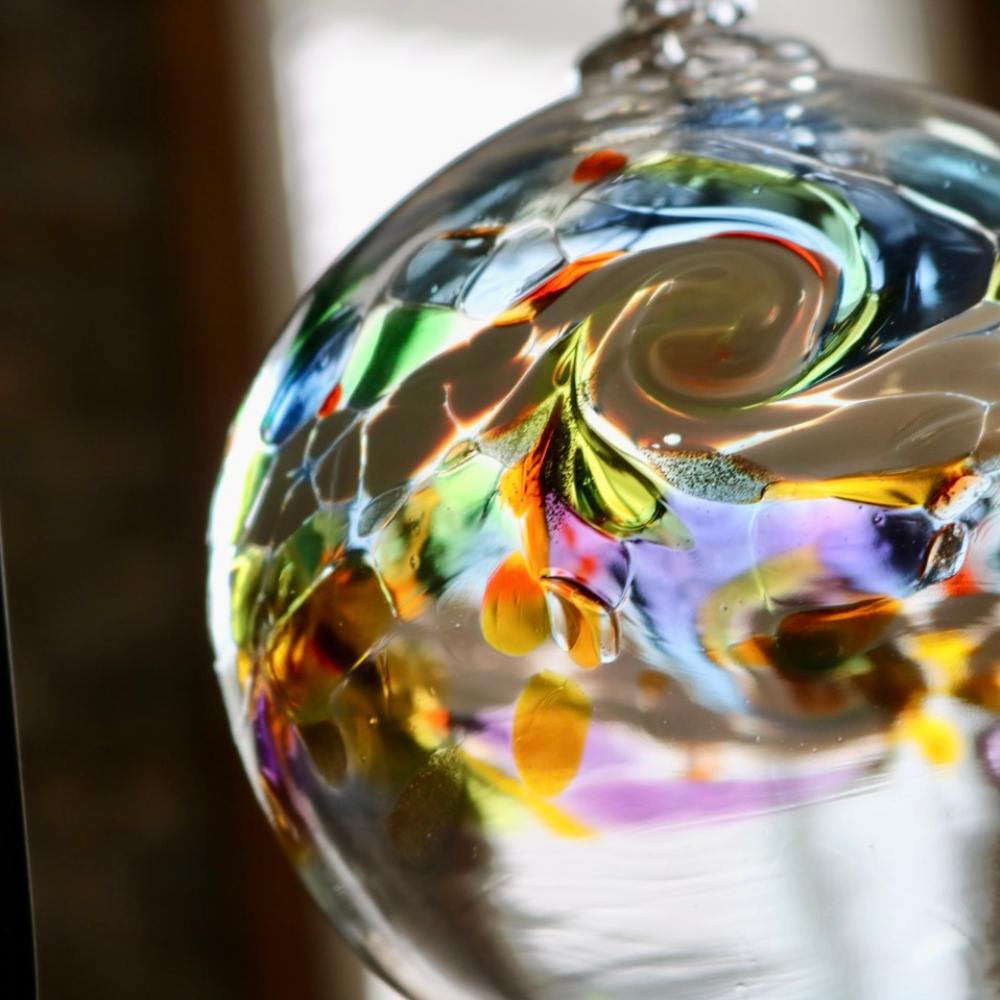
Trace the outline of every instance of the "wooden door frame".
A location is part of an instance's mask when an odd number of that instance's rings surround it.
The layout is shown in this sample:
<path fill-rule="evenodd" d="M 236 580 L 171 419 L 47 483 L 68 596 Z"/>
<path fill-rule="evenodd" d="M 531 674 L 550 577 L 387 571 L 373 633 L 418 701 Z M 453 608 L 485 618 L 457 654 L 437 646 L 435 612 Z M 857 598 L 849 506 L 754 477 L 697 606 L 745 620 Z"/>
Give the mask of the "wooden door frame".
<path fill-rule="evenodd" d="M 165 189 L 163 220 L 175 285 L 174 305 L 186 388 L 186 414 L 191 510 L 187 512 L 192 523 L 207 523 L 209 496 L 224 449 L 226 430 L 260 362 L 274 313 L 262 300 L 261 268 L 274 268 L 281 279 L 291 269 L 281 232 L 274 234 L 275 251 L 263 263 L 257 250 L 245 155 L 243 108 L 230 4 L 225 0 L 151 0 L 156 55 Z M 225 965 L 233 996 L 285 996 L 303 1000 L 332 1000 L 318 947 L 320 920 L 310 899 L 280 851 L 242 773 L 226 731 L 219 693 L 206 687 L 205 695 L 218 698 L 217 711 L 205 711 L 205 745 L 218 752 L 218 759 L 204 761 L 205 798 L 215 813 L 212 827 L 230 926 L 220 929 L 220 961 Z M 205 677 L 213 669 L 206 641 Z M 266 59 L 257 72 L 266 77 L 271 71 Z"/>

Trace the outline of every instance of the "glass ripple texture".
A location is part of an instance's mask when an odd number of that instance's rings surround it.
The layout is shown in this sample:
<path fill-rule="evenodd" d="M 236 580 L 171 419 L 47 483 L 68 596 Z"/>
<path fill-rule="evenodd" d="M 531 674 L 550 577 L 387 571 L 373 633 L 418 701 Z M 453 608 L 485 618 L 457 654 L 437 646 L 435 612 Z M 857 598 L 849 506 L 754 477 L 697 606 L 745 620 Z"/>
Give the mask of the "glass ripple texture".
<path fill-rule="evenodd" d="M 219 674 L 237 743 L 263 807 L 313 895 L 361 953 L 406 995 L 423 1000 L 976 1000 L 997 995 L 1000 720 L 1000 119 L 972 106 L 899 85 L 831 71 L 804 46 L 693 27 L 683 63 L 664 67 L 600 48 L 585 61 L 580 91 L 477 148 L 417 191 L 334 265 L 301 302 L 253 384 L 233 428 L 211 518 L 210 613 Z"/>

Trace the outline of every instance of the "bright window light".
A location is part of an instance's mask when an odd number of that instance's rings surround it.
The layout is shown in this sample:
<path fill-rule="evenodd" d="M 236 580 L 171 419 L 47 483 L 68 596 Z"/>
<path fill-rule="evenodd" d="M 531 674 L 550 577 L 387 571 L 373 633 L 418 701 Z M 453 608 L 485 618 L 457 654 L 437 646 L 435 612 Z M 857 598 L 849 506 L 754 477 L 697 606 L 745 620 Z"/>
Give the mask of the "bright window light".
<path fill-rule="evenodd" d="M 275 58 L 297 281 L 305 288 L 345 247 L 416 186 L 461 153 L 513 121 L 568 93 L 572 85 L 572 54 L 560 48 L 527 47 L 512 40 L 489 40 L 434 27 L 315 14 L 299 17 L 277 35 Z"/>

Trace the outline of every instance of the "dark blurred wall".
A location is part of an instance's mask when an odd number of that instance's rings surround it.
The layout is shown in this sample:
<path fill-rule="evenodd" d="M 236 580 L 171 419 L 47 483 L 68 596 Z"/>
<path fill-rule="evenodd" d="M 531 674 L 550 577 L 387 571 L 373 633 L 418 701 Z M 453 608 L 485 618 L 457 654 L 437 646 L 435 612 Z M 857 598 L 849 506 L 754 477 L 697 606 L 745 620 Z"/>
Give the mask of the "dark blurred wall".
<path fill-rule="evenodd" d="M 959 17 L 964 13 L 965 35 L 969 43 L 965 61 L 973 82 L 966 95 L 1000 111 L 1000 75 L 996 71 L 998 53 L 1000 49 L 1000 2 L 996 0 L 964 0 L 964 9 L 959 4 Z"/>
<path fill-rule="evenodd" d="M 318 995 L 310 939 L 314 917 L 256 810 L 228 739 L 203 622 L 204 525 L 213 469 L 221 454 L 226 422 L 258 358 L 251 342 L 252 293 L 247 286 L 223 23 L 215 0 L 5 0 L 0 9 L 0 481 L 28 806 L 43 1000 L 185 1000 Z"/>

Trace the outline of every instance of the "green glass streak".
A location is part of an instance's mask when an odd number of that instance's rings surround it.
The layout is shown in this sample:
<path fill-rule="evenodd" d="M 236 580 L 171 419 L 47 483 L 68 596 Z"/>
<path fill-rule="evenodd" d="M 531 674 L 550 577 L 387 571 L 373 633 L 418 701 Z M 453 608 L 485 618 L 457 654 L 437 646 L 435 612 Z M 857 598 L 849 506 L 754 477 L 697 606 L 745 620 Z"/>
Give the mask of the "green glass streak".
<path fill-rule="evenodd" d="M 421 577 L 428 582 L 429 590 L 435 591 L 471 568 L 481 563 L 485 551 L 514 543 L 517 534 L 512 531 L 509 537 L 504 537 L 499 508 L 494 501 L 503 469 L 498 463 L 483 456 L 475 456 L 451 470 L 438 475 L 431 481 L 440 499 L 431 516 L 428 536 L 421 558 Z"/>
<path fill-rule="evenodd" d="M 592 412 L 586 393 L 590 319 L 576 327 L 559 342 L 545 359 L 546 382 L 550 387 L 548 398 L 539 398 L 534 412 L 490 442 L 490 453 L 502 456 L 508 467 L 537 445 L 546 427 L 554 425 L 554 434 L 542 472 L 544 491 L 553 492 L 590 524 L 619 537 L 647 537 L 672 548 L 687 549 L 694 543 L 684 524 L 667 507 L 665 496 L 666 486 L 658 474 L 637 455 L 630 454 L 628 445 L 609 441 L 587 418 Z M 450 533 L 456 525 L 441 525 Z"/>
<path fill-rule="evenodd" d="M 258 546 L 249 546 L 233 561 L 230 578 L 231 596 L 231 628 L 234 641 L 241 649 L 248 650 L 253 647 L 254 621 L 254 613 L 259 600 L 262 578 L 267 562 L 268 550 Z"/>
<path fill-rule="evenodd" d="M 656 163 L 636 165 L 630 172 L 634 177 L 644 177 L 701 193 L 710 207 L 728 206 L 764 211 L 799 220 L 826 236 L 843 255 L 841 304 L 822 354 L 803 378 L 783 392 L 782 396 L 793 394 L 812 384 L 837 366 L 860 340 L 879 315 L 880 297 L 873 291 L 869 255 L 864 248 L 871 238 L 864 230 L 861 214 L 835 191 L 781 170 L 687 155 L 676 155 Z"/>
<path fill-rule="evenodd" d="M 272 627 L 294 612 L 309 596 L 322 577 L 322 570 L 333 561 L 331 556 L 342 548 L 348 533 L 348 520 L 341 510 L 319 511 L 301 525 L 291 537 L 276 549 L 259 582 L 262 599 L 261 610 L 255 620 L 253 635 L 255 641 L 261 638 L 263 626 Z"/>
<path fill-rule="evenodd" d="M 247 468 L 242 492 L 234 524 L 233 535 L 231 539 L 232 544 L 238 545 L 253 506 L 264 486 L 275 460 L 275 453 L 271 451 L 260 450 L 254 456 Z M 241 414 L 238 419 L 243 419 Z"/>
<path fill-rule="evenodd" d="M 653 537 L 662 544 L 675 548 L 689 548 L 693 542 L 683 523 L 667 509 L 664 485 L 654 471 L 603 436 L 588 420 L 590 409 L 585 390 L 588 367 L 587 349 L 590 321 L 586 321 L 568 338 L 566 359 L 569 377 L 561 391 L 567 404 L 560 408 L 558 442 L 550 454 L 557 467 L 570 470 L 561 483 L 572 508 L 596 527 L 623 537 Z"/>
<path fill-rule="evenodd" d="M 993 301 L 1000 301 L 1000 260 L 998 260 L 994 268 L 986 298 Z"/>
<path fill-rule="evenodd" d="M 313 333 L 335 314 L 356 300 L 359 290 L 367 275 L 356 266 L 355 254 L 351 253 L 325 273 L 307 294 L 307 306 L 289 354 L 293 359 L 297 357 Z"/>
<path fill-rule="evenodd" d="M 370 408 L 426 363 L 455 345 L 467 334 L 468 326 L 454 310 L 441 307 L 404 306 L 378 308 L 366 320 L 341 382 L 345 398 L 354 409 Z"/>
<path fill-rule="evenodd" d="M 516 544 L 517 524 L 505 522 L 503 509 L 495 501 L 503 466 L 495 460 L 474 452 L 469 457 L 422 483 L 419 491 L 397 514 L 382 533 L 376 545 L 376 563 L 383 568 L 401 566 L 405 560 L 416 557 L 420 561 L 415 574 L 427 592 L 437 593 L 458 576 L 483 562 L 484 553 L 492 548 L 508 550 Z M 426 533 L 418 553 L 413 550 L 413 536 Z"/>
<path fill-rule="evenodd" d="M 870 287 L 870 277 L 862 245 L 862 219 L 858 211 L 834 191 L 781 170 L 696 156 L 678 155 L 654 164 L 639 165 L 632 170 L 638 176 L 647 176 L 703 194 L 710 206 L 730 206 L 750 208 L 800 220 L 822 233 L 844 254 L 843 300 L 837 320 L 844 320 L 861 305 Z"/>
<path fill-rule="evenodd" d="M 471 553 L 476 553 L 476 540 L 481 534 L 493 508 L 491 502 L 496 492 L 503 469 L 496 461 L 482 456 L 475 456 L 435 478 L 434 485 L 440 496 L 440 502 L 433 513 L 426 554 L 440 575 L 447 579 L 464 569 Z"/>

